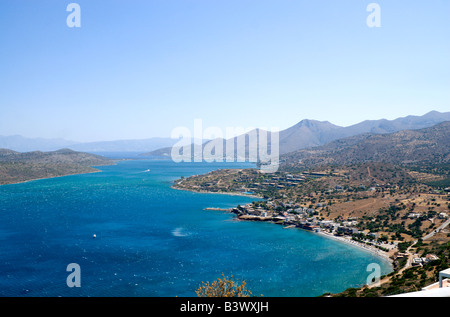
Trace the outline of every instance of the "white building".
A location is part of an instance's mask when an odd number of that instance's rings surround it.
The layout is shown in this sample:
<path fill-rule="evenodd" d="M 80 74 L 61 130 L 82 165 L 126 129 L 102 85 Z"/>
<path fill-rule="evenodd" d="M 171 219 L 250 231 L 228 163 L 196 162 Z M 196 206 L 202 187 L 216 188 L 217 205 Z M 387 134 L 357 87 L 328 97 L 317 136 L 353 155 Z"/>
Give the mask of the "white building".
<path fill-rule="evenodd" d="M 421 291 L 414 292 L 401 294 L 390 296 L 391 297 L 450 297 L 450 268 L 445 270 L 444 270 L 439 273 L 439 282 L 435 283 L 421 289 Z"/>

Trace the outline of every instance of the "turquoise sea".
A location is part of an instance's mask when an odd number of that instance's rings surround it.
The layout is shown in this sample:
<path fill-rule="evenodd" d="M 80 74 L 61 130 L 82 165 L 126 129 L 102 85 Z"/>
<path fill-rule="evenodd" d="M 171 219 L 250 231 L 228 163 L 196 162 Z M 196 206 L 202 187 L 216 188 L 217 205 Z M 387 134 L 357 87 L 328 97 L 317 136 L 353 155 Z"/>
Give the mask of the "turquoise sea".
<path fill-rule="evenodd" d="M 202 281 L 212 281 L 226 274 L 245 281 L 253 294 L 276 297 L 318 296 L 326 292 L 340 292 L 347 288 L 364 284 L 369 274 L 366 269 L 370 263 L 379 263 L 382 275 L 391 271 L 390 263 L 358 248 L 299 229 L 285 229 L 275 224 L 237 221 L 232 214 L 221 211 L 204 211 L 208 207 L 228 208 L 255 200 L 247 197 L 186 192 L 170 188 L 173 181 L 183 176 L 205 173 L 218 168 L 252 167 L 248 163 L 177 163 L 167 160 L 128 160 L 112 166 L 100 167 L 103 172 L 32 181 L 27 183 L 0 186 L 0 296 L 22 297 L 75 296 L 175 297 L 196 296 L 195 291 Z M 81 287 L 67 287 L 66 280 L 70 272 L 66 270 L 69 263 L 77 263 L 80 267 Z"/>

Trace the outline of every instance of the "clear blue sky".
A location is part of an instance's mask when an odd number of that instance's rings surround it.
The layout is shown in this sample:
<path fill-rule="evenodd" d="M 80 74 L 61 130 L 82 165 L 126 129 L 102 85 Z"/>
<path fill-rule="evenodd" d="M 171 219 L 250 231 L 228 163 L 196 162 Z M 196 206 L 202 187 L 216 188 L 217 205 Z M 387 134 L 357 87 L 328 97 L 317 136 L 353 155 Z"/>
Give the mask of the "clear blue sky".
<path fill-rule="evenodd" d="M 29 137 L 63 138 L 79 141 L 88 141 L 169 136 L 173 128 L 183 126 L 193 129 L 194 118 L 202 118 L 204 127 L 278 127 L 283 130 L 303 119 L 327 120 L 337 125 L 346 126 L 368 119 L 392 119 L 410 114 L 421 115 L 431 110 L 450 111 L 450 0 L 409 1 L 317 0 L 87 0 L 72 1 L 50 0 L 0 0 L 0 135 L 18 134 Z M 366 6 L 375 1 L 381 6 L 381 28 L 368 28 Z M 68 28 L 66 7 L 71 1 L 81 6 L 81 28 Z"/>

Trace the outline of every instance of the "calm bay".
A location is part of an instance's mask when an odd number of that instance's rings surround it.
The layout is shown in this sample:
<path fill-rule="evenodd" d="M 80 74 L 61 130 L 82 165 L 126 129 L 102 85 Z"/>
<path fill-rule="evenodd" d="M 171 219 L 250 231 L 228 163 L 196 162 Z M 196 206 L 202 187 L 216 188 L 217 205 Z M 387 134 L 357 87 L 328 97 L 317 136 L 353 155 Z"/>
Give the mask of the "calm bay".
<path fill-rule="evenodd" d="M 393 270 L 386 260 L 353 246 L 299 229 L 285 229 L 275 224 L 236 221 L 234 215 L 220 210 L 203 210 L 209 207 L 228 208 L 254 201 L 252 197 L 197 193 L 172 189 L 172 182 L 179 177 L 205 173 L 220 168 L 238 168 L 253 167 L 248 163 L 177 163 L 167 160 L 129 160 L 119 162 L 115 165 L 100 167 L 102 172 L 33 181 L 26 183 L 0 186 L 0 296 L 33 296 L 37 297 L 56 296 L 97 296 L 156 297 L 195 296 L 195 291 L 202 281 L 212 281 L 224 275 L 231 275 L 246 282 L 253 294 L 276 297 L 305 297 L 318 296 L 326 292 L 334 293 L 364 284 L 369 273 L 366 269 L 370 263 L 380 264 L 382 275 Z M 76 263 L 80 266 L 81 287 L 68 287 L 65 280 L 70 273 L 66 269 L 69 263 Z"/>

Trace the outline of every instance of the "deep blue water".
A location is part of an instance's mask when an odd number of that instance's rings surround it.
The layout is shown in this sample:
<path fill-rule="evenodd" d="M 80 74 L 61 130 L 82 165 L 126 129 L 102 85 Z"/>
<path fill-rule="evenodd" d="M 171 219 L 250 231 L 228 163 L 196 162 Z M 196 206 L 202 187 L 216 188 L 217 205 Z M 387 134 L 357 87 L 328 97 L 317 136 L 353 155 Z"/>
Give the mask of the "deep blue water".
<path fill-rule="evenodd" d="M 0 186 L 0 296 L 169 296 L 196 296 L 195 291 L 202 281 L 211 281 L 221 277 L 222 273 L 244 280 L 255 295 L 274 296 L 317 296 L 327 292 L 338 292 L 350 287 L 364 284 L 368 275 L 366 268 L 369 263 L 380 263 L 383 275 L 391 270 L 390 265 L 369 253 L 313 233 L 297 229 L 285 229 L 275 224 L 235 221 L 233 215 L 222 211 L 204 211 L 206 207 L 230 207 L 251 202 L 252 198 L 223 195 L 194 193 L 171 189 L 172 181 L 180 177 L 203 173 L 230 165 L 225 163 L 175 163 L 168 161 L 137 160 L 120 162 L 116 165 L 101 167 L 102 172 L 41 180 L 20 184 Z M 69 274 L 66 270 L 68 263 L 78 263 L 81 269 L 81 287 L 68 287 L 65 280 Z M 250 167 L 245 163 L 233 163 L 233 167 Z"/>

